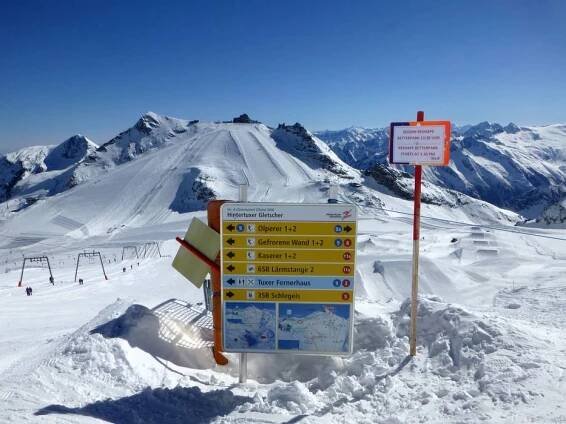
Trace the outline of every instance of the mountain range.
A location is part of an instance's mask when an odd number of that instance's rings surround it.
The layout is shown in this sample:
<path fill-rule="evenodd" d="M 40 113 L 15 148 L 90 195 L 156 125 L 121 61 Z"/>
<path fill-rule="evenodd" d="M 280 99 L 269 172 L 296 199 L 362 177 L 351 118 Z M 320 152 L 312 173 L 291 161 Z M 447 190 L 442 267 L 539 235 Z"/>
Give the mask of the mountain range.
<path fill-rule="evenodd" d="M 424 167 L 424 180 L 441 187 L 454 190 L 516 212 L 529 219 L 540 217 L 547 208 L 555 208 L 566 196 L 566 125 L 561 124 L 535 127 L 519 127 L 512 123 L 505 126 L 496 123 L 482 122 L 476 125 L 453 128 L 450 165 L 445 167 Z M 411 171 L 409 167 L 388 165 L 388 128 L 368 129 L 352 127 L 337 131 L 322 131 L 314 133 L 329 145 L 343 161 L 360 170 L 377 175 L 391 174 L 400 177 Z"/>
<path fill-rule="evenodd" d="M 148 111 L 131 127 L 105 143 L 98 145 L 82 135 L 76 135 L 58 145 L 29 147 L 0 157 L 0 230 L 13 238 L 31 222 L 36 224 L 32 239 L 40 234 L 61 234 L 83 237 L 119 232 L 122 228 L 162 223 L 182 219 L 184 214 L 204 209 L 206 202 L 213 198 L 237 199 L 239 184 L 249 185 L 249 201 L 326 202 L 332 185 L 336 187 L 335 197 L 342 201 L 354 202 L 371 213 L 388 208 L 409 212 L 412 189 L 411 169 L 390 167 L 386 162 L 387 130 L 351 128 L 340 131 L 310 132 L 298 123 L 271 128 L 244 115 L 227 122 L 203 122 L 166 117 Z M 516 224 L 522 217 L 515 212 L 535 211 L 530 217 L 545 215 L 546 223 L 554 220 L 554 208 L 561 214 L 560 203 L 564 188 L 566 126 L 520 128 L 511 124 L 505 127 L 494 124 L 484 123 L 454 130 L 451 167 L 426 169 L 422 200 L 430 212 L 442 217 Z"/>

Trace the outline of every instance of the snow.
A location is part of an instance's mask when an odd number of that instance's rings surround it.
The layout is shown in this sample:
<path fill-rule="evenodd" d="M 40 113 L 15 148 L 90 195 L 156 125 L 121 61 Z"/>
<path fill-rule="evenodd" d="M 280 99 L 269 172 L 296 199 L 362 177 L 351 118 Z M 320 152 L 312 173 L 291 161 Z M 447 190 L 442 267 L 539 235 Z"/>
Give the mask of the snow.
<path fill-rule="evenodd" d="M 347 358 L 249 354 L 249 383 L 237 385 L 237 357 L 231 354 L 229 367 L 215 366 L 208 349 L 172 349 L 156 333 L 154 308 L 168 299 L 181 298 L 196 306 L 203 294 L 172 270 L 170 257 L 120 261 L 121 245 L 148 239 L 147 234 L 183 234 L 186 221 L 123 230 L 119 243 L 110 236 L 98 240 L 107 261 L 108 282 L 96 263 L 81 265 L 78 273 L 86 281 L 82 287 L 73 282 L 75 248 L 66 248 L 67 238 L 50 238 L 56 286 L 48 284 L 46 268 L 25 269 L 24 282 L 35 289 L 30 298 L 15 284 L 20 276 L 18 267 L 0 275 L 2 321 L 0 325 L 0 419 L 21 422 L 90 422 L 93 417 L 106 422 L 184 423 L 188 413 L 195 422 L 237 423 L 253 421 L 278 423 L 304 416 L 303 422 L 514 422 L 550 422 L 566 417 L 560 408 L 565 387 L 566 344 L 561 320 L 566 302 L 566 247 L 558 241 L 541 246 L 533 237 L 458 226 L 439 228 L 423 223 L 418 357 L 408 361 L 408 294 L 410 290 L 411 224 L 401 217 L 383 215 L 378 219 L 360 220 L 358 283 L 354 355 Z M 495 257 L 481 257 L 476 242 L 483 239 L 499 249 Z M 164 241 L 161 248 L 163 254 L 173 255 L 177 247 L 173 241 Z M 563 236 L 561 230 L 549 230 L 545 234 Z"/>
<path fill-rule="evenodd" d="M 411 202 L 386 193 L 377 183 L 334 156 L 317 137 L 304 138 L 302 130 L 271 129 L 261 124 L 195 124 L 147 113 L 136 130 L 144 136 L 116 142 L 69 167 L 83 180 L 72 188 L 46 196 L 21 211 L 3 215 L 0 232 L 0 422 L 36 423 L 91 423 L 95 422 L 146 423 L 285 423 L 461 423 L 566 422 L 563 403 L 566 386 L 566 332 L 562 323 L 566 302 L 566 230 L 512 227 L 518 215 L 474 199 L 423 205 L 418 322 L 418 355 L 408 358 L 408 328 L 412 241 Z M 250 183 L 249 199 L 256 201 L 325 202 L 330 181 L 338 186 L 338 200 L 358 203 L 360 213 L 357 257 L 354 353 L 348 357 L 248 354 L 248 383 L 238 385 L 238 356 L 230 353 L 228 366 L 216 366 L 209 349 L 210 324 L 203 324 L 198 332 L 189 324 L 188 311 L 202 311 L 203 294 L 170 267 L 178 246 L 174 238 L 183 234 L 193 216 L 203 220 L 208 189 L 221 198 L 237 199 L 238 185 L 245 181 Z M 56 284 L 49 284 L 47 268 L 25 268 L 24 285 L 33 287 L 33 296 L 25 296 L 24 287 L 18 287 L 22 255 L 48 254 Z M 101 251 L 109 280 L 105 280 L 98 262 L 81 259 L 78 275 L 85 285 L 74 283 L 76 254 L 87 249 Z M 140 246 L 158 241 L 161 253 L 137 258 L 129 246 Z M 432 187 L 429 192 L 442 199 L 451 200 L 444 190 Z M 19 202 L 17 193 L 8 204 Z M 550 126 L 547 132 L 563 131 Z"/>

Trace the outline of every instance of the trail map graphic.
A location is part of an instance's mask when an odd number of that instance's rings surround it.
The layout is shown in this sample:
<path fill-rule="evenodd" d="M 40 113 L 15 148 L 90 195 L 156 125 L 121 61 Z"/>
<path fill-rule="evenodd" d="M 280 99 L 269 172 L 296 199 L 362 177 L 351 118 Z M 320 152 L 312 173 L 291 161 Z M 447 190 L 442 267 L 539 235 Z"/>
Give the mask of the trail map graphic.
<path fill-rule="evenodd" d="M 226 304 L 225 313 L 225 337 L 224 344 L 227 349 L 238 349 L 266 351 L 275 349 L 276 311 L 274 303 L 264 303 L 232 302 Z"/>
<path fill-rule="evenodd" d="M 349 347 L 349 333 L 350 305 L 326 304 L 283 304 L 279 305 L 278 338 L 278 348 L 290 350 L 336 352 L 347 352 Z"/>

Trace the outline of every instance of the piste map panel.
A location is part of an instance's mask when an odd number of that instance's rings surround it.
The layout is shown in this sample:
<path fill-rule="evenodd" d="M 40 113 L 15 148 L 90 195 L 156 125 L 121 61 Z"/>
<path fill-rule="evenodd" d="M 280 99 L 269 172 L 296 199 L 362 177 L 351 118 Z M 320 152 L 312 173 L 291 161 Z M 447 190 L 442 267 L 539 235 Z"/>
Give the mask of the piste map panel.
<path fill-rule="evenodd" d="M 221 261 L 223 332 L 223 347 L 226 352 L 260 352 L 267 353 L 290 352 L 323 355 L 349 355 L 352 349 L 357 212 L 355 206 L 350 204 L 228 203 L 221 205 Z"/>

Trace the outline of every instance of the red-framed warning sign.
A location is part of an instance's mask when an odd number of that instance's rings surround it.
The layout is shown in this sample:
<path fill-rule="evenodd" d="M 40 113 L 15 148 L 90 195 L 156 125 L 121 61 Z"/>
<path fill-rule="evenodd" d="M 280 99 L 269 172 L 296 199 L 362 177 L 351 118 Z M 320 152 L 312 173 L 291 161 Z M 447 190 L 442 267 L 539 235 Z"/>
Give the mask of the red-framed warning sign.
<path fill-rule="evenodd" d="M 414 121 L 410 122 L 397 122 L 391 123 L 390 130 L 390 139 L 389 160 L 391 164 L 397 164 L 444 166 L 448 165 L 450 157 L 450 145 L 451 125 L 449 121 Z"/>

